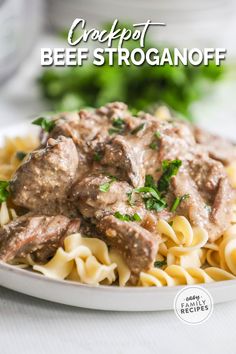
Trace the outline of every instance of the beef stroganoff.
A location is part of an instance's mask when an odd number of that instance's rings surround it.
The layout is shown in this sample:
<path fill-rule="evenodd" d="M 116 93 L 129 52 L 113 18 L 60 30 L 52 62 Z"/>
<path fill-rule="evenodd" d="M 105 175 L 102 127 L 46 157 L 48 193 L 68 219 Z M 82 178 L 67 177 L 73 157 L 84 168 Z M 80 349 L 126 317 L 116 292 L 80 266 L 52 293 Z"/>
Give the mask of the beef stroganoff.
<path fill-rule="evenodd" d="M 0 261 L 29 269 L 58 280 L 69 280 L 93 285 L 148 286 L 164 286 L 187 285 L 233 279 L 236 275 L 236 205 L 235 182 L 236 148 L 232 143 L 169 115 L 153 116 L 142 111 L 134 117 L 124 103 L 115 102 L 94 110 L 83 110 L 77 113 L 62 113 L 50 119 L 40 118 L 33 123 L 42 127 L 39 138 L 25 138 L 7 139 L 5 145 L 0 151 Z"/>

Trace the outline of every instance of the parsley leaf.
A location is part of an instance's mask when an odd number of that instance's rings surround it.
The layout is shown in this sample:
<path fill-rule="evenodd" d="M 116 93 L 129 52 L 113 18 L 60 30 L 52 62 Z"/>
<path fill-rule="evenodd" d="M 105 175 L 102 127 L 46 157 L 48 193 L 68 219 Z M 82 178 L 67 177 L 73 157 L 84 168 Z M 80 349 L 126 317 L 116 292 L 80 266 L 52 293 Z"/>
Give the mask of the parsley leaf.
<path fill-rule="evenodd" d="M 142 220 L 140 216 L 136 213 L 132 215 L 125 214 L 121 214 L 118 210 L 117 212 L 115 212 L 114 216 L 118 219 L 122 221 L 140 221 Z"/>
<path fill-rule="evenodd" d="M 161 137 L 161 133 L 158 131 L 157 130 L 154 134 L 154 136 L 158 139 L 162 138 Z"/>
<path fill-rule="evenodd" d="M 161 133 L 157 131 L 156 131 L 153 136 L 154 138 L 150 144 L 149 147 L 154 150 L 156 150 L 158 148 L 158 144 L 159 140 L 161 137 Z"/>
<path fill-rule="evenodd" d="M 184 194 L 184 195 L 180 197 L 176 197 L 176 199 L 175 199 L 170 211 L 173 212 L 175 212 L 178 207 L 182 201 L 183 201 L 190 197 L 190 195 L 188 194 Z"/>
<path fill-rule="evenodd" d="M 99 186 L 99 190 L 102 192 L 108 192 L 110 189 L 111 184 L 115 181 L 116 181 L 116 178 L 114 176 L 110 176 L 110 181 L 106 182 L 103 184 Z"/>
<path fill-rule="evenodd" d="M 112 183 L 109 182 L 107 182 L 105 183 L 101 185 L 100 184 L 99 190 L 102 192 L 108 192 L 110 188 L 110 184 Z"/>
<path fill-rule="evenodd" d="M 160 199 L 160 197 L 158 193 L 154 188 L 150 187 L 143 186 L 145 187 L 140 187 L 135 189 L 134 192 L 140 193 L 144 193 L 149 194 L 153 197 L 157 199 Z"/>
<path fill-rule="evenodd" d="M 134 213 L 132 217 L 132 220 L 135 221 L 141 221 L 142 220 L 140 216 L 138 215 L 140 214 Z"/>
<path fill-rule="evenodd" d="M 157 142 L 153 142 L 152 143 L 151 142 L 149 146 L 152 150 L 156 150 L 158 146 Z"/>
<path fill-rule="evenodd" d="M 180 203 L 180 197 L 176 197 L 176 199 L 174 201 L 170 210 L 171 212 L 175 212 L 178 207 Z"/>
<path fill-rule="evenodd" d="M 143 123 L 139 125 L 131 131 L 131 134 L 134 135 L 136 134 L 144 128 L 145 124 L 146 123 Z"/>
<path fill-rule="evenodd" d="M 166 260 L 162 260 L 164 261 L 155 261 L 154 264 L 155 269 L 156 268 L 160 268 L 166 265 L 167 265 L 167 264 Z"/>
<path fill-rule="evenodd" d="M 151 175 L 147 175 L 145 179 L 145 186 L 143 187 L 138 188 L 134 189 L 134 192 L 139 193 L 143 193 L 143 200 L 145 204 L 146 209 L 149 210 L 162 211 L 167 205 L 166 201 L 161 197 L 159 192 L 156 186 L 153 178 Z"/>
<path fill-rule="evenodd" d="M 114 213 L 114 216 L 118 219 L 122 221 L 130 221 L 130 216 L 126 214 L 122 214 L 118 211 Z"/>
<path fill-rule="evenodd" d="M 109 135 L 116 134 L 121 134 L 123 131 L 125 127 L 125 122 L 124 120 L 120 118 L 115 118 L 117 119 L 114 119 L 112 123 L 113 127 L 114 128 L 109 128 L 108 131 Z"/>
<path fill-rule="evenodd" d="M 161 201 L 161 199 L 157 200 L 154 198 L 147 198 L 145 201 L 145 206 L 147 210 L 154 210 L 158 212 L 162 211 L 163 209 L 167 207 L 167 203 L 162 199 Z"/>
<path fill-rule="evenodd" d="M 175 176 L 178 172 L 179 169 L 182 164 L 182 161 L 177 159 L 172 161 L 164 160 L 162 163 L 162 169 L 163 173 L 158 182 L 158 190 L 161 192 L 165 192 L 168 190 L 171 177 Z"/>
<path fill-rule="evenodd" d="M 9 182 L 7 181 L 0 181 L 0 203 L 2 203 L 6 201 L 9 196 L 9 190 L 8 192 Z"/>
<path fill-rule="evenodd" d="M 146 175 L 145 178 L 145 187 L 151 187 L 156 190 L 157 190 L 157 188 L 153 178 L 151 175 Z"/>
<path fill-rule="evenodd" d="M 49 133 L 50 133 L 55 126 L 56 124 L 53 120 L 49 120 L 49 119 L 42 117 L 40 117 L 36 119 L 31 123 L 38 126 L 39 126 L 44 130 Z"/>
<path fill-rule="evenodd" d="M 125 124 L 124 120 L 120 118 L 116 118 L 115 120 L 114 118 L 112 125 L 117 128 L 123 128 Z"/>
<path fill-rule="evenodd" d="M 22 151 L 18 151 L 16 154 L 16 158 L 20 161 L 22 161 L 27 155 L 28 154 Z"/>
<path fill-rule="evenodd" d="M 116 134 L 118 134 L 122 131 L 118 128 L 109 128 L 108 131 L 109 135 Z"/>

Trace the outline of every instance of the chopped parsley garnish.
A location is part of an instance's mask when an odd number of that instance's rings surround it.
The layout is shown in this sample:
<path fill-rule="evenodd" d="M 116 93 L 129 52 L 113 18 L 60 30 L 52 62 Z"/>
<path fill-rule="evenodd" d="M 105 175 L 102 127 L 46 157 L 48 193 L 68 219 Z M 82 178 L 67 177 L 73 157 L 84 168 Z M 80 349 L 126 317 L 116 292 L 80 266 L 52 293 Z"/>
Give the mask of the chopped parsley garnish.
<path fill-rule="evenodd" d="M 113 128 L 108 129 L 108 131 L 109 135 L 116 134 L 121 134 L 123 131 L 125 127 L 125 122 L 124 120 L 120 118 L 117 118 L 113 120 L 112 124 Z"/>
<path fill-rule="evenodd" d="M 145 178 L 145 187 L 151 187 L 156 190 L 157 190 L 157 187 L 152 176 L 150 175 L 146 175 Z"/>
<path fill-rule="evenodd" d="M 122 214 L 118 211 L 114 213 L 114 216 L 118 219 L 122 221 L 130 221 L 130 216 L 126 214 Z"/>
<path fill-rule="evenodd" d="M 145 186 L 143 187 L 138 188 L 134 189 L 134 192 L 139 193 L 143 193 L 143 200 L 145 204 L 146 209 L 149 210 L 153 210 L 160 211 L 164 209 L 167 205 L 166 201 L 162 198 L 159 192 L 152 176 L 151 175 L 147 175 L 145 179 Z"/>
<path fill-rule="evenodd" d="M 151 175 L 146 175 L 145 179 L 145 183 L 144 187 L 140 187 L 133 190 L 136 193 L 142 193 L 142 197 L 145 204 L 146 210 L 154 210 L 158 212 L 162 211 L 163 209 L 167 207 L 167 203 L 164 197 L 165 193 L 168 191 L 170 180 L 172 176 L 176 175 L 182 163 L 181 160 L 177 160 L 170 161 L 164 160 L 162 163 L 162 170 L 163 172 L 157 184 L 155 182 Z M 170 211 L 175 211 L 181 201 L 187 198 L 187 195 L 176 199 Z"/>
<path fill-rule="evenodd" d="M 156 190 L 151 187 L 149 187 L 143 186 L 145 187 L 140 187 L 135 189 L 134 192 L 139 193 L 148 193 L 153 197 L 157 199 L 159 199 L 159 195 L 156 191 Z"/>
<path fill-rule="evenodd" d="M 153 136 L 154 137 L 152 141 L 149 146 L 151 149 L 156 150 L 158 147 L 159 140 L 161 136 L 161 133 L 157 131 L 156 131 Z"/>
<path fill-rule="evenodd" d="M 0 203 L 2 203 L 6 201 L 9 196 L 9 190 L 8 192 L 9 182 L 7 181 L 0 181 Z"/>
<path fill-rule="evenodd" d="M 134 213 L 132 217 L 133 222 L 134 221 L 138 221 L 138 222 L 142 220 L 140 216 L 138 215 L 140 214 Z"/>
<path fill-rule="evenodd" d="M 179 169 L 182 164 L 182 161 L 177 159 L 172 161 L 164 160 L 162 163 L 162 169 L 163 173 L 159 180 L 157 185 L 159 193 L 160 192 L 167 192 L 167 190 L 168 190 L 171 177 L 175 176 L 178 172 Z"/>
<path fill-rule="evenodd" d="M 118 134 L 122 131 L 118 128 L 109 128 L 108 131 L 109 135 L 116 134 Z"/>
<path fill-rule="evenodd" d="M 154 136 L 158 139 L 162 138 L 161 137 L 161 133 L 158 131 L 157 130 L 154 134 Z"/>
<path fill-rule="evenodd" d="M 153 197 L 149 198 L 150 197 L 145 197 L 143 198 L 145 202 L 145 206 L 147 210 L 154 210 L 158 212 L 162 211 L 163 209 L 167 207 L 167 204 L 165 200 L 163 199 L 157 199 Z"/>
<path fill-rule="evenodd" d="M 154 142 L 150 143 L 149 147 L 153 150 L 156 150 L 158 146 L 158 143 L 157 142 Z"/>
<path fill-rule="evenodd" d="M 93 157 L 94 161 L 98 161 L 97 162 L 101 161 L 102 157 L 98 152 L 95 152 Z"/>
<path fill-rule="evenodd" d="M 136 134 L 144 128 L 145 124 L 146 123 L 143 123 L 139 125 L 131 131 L 131 134 L 134 135 Z"/>
<path fill-rule="evenodd" d="M 116 181 L 116 178 L 114 176 L 110 176 L 110 181 L 106 182 L 103 184 L 99 186 L 99 190 L 102 192 L 108 192 L 110 189 L 111 184 L 115 181 Z"/>
<path fill-rule="evenodd" d="M 50 133 L 55 126 L 56 124 L 53 120 L 49 120 L 49 119 L 42 117 L 40 117 L 36 119 L 31 123 L 38 126 L 39 126 L 45 131 L 49 133 Z"/>
<path fill-rule="evenodd" d="M 136 213 L 132 215 L 125 214 L 121 214 L 118 210 L 117 212 L 115 212 L 114 216 L 118 219 L 122 221 L 136 221 L 138 222 L 142 220 L 140 216 Z"/>
<path fill-rule="evenodd" d="M 155 261 L 154 263 L 154 267 L 157 268 L 161 268 L 166 265 L 167 265 L 167 264 L 166 260 L 162 260 L 164 261 Z"/>
<path fill-rule="evenodd" d="M 182 201 L 183 201 L 189 198 L 191 196 L 188 194 L 186 194 L 180 197 L 176 197 L 176 199 L 175 199 L 170 211 L 173 212 L 175 212 L 178 207 Z"/>
<path fill-rule="evenodd" d="M 16 158 L 20 161 L 22 161 L 27 155 L 28 154 L 22 151 L 18 151 L 16 154 Z"/>
<path fill-rule="evenodd" d="M 116 118 L 115 120 L 114 118 L 112 125 L 117 128 L 123 128 L 125 124 L 124 120 L 120 118 Z"/>

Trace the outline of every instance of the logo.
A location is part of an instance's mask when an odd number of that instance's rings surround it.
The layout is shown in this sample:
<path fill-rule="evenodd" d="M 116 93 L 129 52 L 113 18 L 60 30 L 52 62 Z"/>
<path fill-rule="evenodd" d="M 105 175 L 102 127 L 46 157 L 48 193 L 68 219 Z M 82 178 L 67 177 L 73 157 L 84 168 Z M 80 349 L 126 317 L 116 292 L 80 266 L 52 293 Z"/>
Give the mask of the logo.
<path fill-rule="evenodd" d="M 214 305 L 213 304 L 213 300 L 211 294 L 205 288 L 198 286 L 188 286 L 183 289 L 179 291 L 175 297 L 174 302 L 174 310 L 177 317 L 183 322 L 190 325 L 196 325 L 201 324 L 208 320 L 212 314 Z"/>

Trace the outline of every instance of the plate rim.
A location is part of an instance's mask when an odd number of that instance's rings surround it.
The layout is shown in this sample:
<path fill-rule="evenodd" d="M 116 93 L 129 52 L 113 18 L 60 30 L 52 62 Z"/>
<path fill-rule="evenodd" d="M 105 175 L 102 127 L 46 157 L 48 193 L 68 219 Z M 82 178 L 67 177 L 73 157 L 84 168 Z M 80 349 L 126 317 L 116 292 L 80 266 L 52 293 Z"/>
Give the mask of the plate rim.
<path fill-rule="evenodd" d="M 97 289 L 109 291 L 124 292 L 128 293 L 129 292 L 145 292 L 149 291 L 154 292 L 158 291 L 163 292 L 168 291 L 173 292 L 173 289 L 179 291 L 187 286 L 202 286 L 210 289 L 224 286 L 229 287 L 236 285 L 236 279 L 227 280 L 219 281 L 214 281 L 207 283 L 188 284 L 169 286 L 164 286 L 160 287 L 156 286 L 145 287 L 141 286 L 124 286 L 124 287 L 116 285 L 105 285 L 97 284 L 99 285 L 87 284 L 70 280 L 61 280 L 48 277 L 36 272 L 29 270 L 16 267 L 18 266 L 8 264 L 4 262 L 0 261 L 0 271 L 14 272 L 14 273 L 25 278 L 31 278 L 35 280 L 38 280 L 49 283 L 60 284 L 64 286 L 72 286 L 76 288 L 82 287 L 88 289 Z"/>

